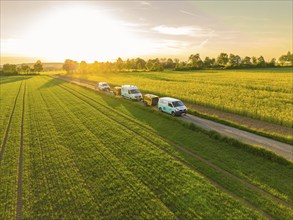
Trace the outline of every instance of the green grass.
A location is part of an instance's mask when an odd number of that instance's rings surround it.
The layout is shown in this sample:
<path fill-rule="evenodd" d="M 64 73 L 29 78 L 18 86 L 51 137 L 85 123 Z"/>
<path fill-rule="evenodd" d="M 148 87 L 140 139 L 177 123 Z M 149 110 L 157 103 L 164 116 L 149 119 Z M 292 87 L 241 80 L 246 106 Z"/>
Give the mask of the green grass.
<path fill-rule="evenodd" d="M 27 90 L 25 100 L 23 185 L 23 196 L 22 219 L 60 219 L 86 218 L 95 219 L 198 219 L 258 219 L 263 218 L 259 211 L 265 212 L 269 216 L 278 219 L 292 219 L 293 211 L 286 205 L 279 204 L 272 194 L 287 203 L 292 203 L 293 198 L 292 181 L 292 163 L 278 163 L 220 140 L 216 140 L 197 130 L 192 130 L 177 120 L 161 113 L 152 111 L 128 101 L 92 91 L 63 81 L 43 76 L 35 76 L 26 80 Z M 0 205 L 0 218 L 15 219 L 17 182 L 17 168 L 19 153 L 20 119 L 22 106 L 21 99 L 18 100 L 12 122 L 11 133 L 8 146 L 0 166 L 0 199 L 6 203 Z M 13 105 L 14 99 L 5 95 L 1 102 Z M 14 92 L 20 84 L 16 81 L 6 89 Z M 266 193 L 254 189 L 250 184 L 257 185 L 257 189 L 263 189 Z M 197 157 L 192 156 L 181 149 L 194 153 Z M 206 164 L 205 160 L 210 161 L 213 165 Z M 19 97 L 23 95 L 22 89 Z"/>
<path fill-rule="evenodd" d="M 17 186 L 18 168 L 17 166 L 19 157 L 20 135 L 21 114 L 22 110 L 22 98 L 24 90 L 24 86 L 20 87 L 21 82 L 16 80 L 12 85 L 1 85 L 1 118 L 1 145 L 0 152 L 4 152 L 0 161 L 0 219 L 14 219 L 16 215 L 17 190 Z M 10 130 L 7 141 L 4 146 L 4 138 L 8 124 L 9 120 L 18 91 L 20 91 L 18 99 L 16 99 L 16 105 L 12 119 L 11 118 Z"/>
<path fill-rule="evenodd" d="M 211 107 L 230 112 L 279 124 L 286 126 L 292 127 L 292 119 L 291 109 L 293 108 L 292 97 L 292 68 L 274 68 L 270 69 L 229 70 L 206 70 L 183 72 L 172 71 L 156 72 L 142 72 L 110 73 L 104 74 L 100 73 L 84 75 L 85 74 L 73 74 L 73 76 L 97 81 L 105 81 L 113 85 L 132 84 L 136 85 L 143 91 L 147 93 L 154 93 L 160 96 L 171 96 L 182 99 L 184 101 Z"/>
<path fill-rule="evenodd" d="M 101 103 L 110 106 L 114 109 L 140 121 L 143 125 L 147 125 L 151 129 L 160 134 L 188 147 L 193 151 L 197 153 L 239 177 L 259 186 L 261 188 L 280 198 L 284 199 L 290 203 L 292 200 L 292 191 L 290 182 L 292 177 L 292 164 L 287 162 L 285 163 L 274 163 L 265 157 L 259 156 L 264 154 L 261 151 L 257 153 L 249 151 L 243 151 L 243 148 L 235 148 L 235 145 L 216 140 L 212 140 L 207 136 L 200 133 L 196 133 L 181 126 L 180 122 L 174 123 L 168 116 L 151 110 L 146 112 L 145 108 L 125 100 L 111 98 L 106 95 L 101 95 L 102 99 L 89 89 L 87 94 L 98 103 L 92 102 L 98 108 L 102 108 Z M 249 200 L 271 213 L 274 217 L 288 218 L 292 217 L 292 212 L 273 202 L 268 198 L 264 198 L 256 193 L 236 182 L 225 177 L 221 179 L 222 184 L 232 181 L 233 184 L 229 183 L 227 187 L 233 188 L 231 190 L 242 197 L 249 197 Z M 73 85 L 71 86 L 76 90 L 81 90 L 83 94 L 86 90 Z M 108 109 L 103 110 L 110 114 Z M 130 124 L 129 120 L 124 124 Z M 284 183 L 278 184 L 284 179 Z M 134 123 L 128 126 L 135 126 Z M 210 178 L 217 178 L 214 175 Z M 141 129 L 137 128 L 138 132 Z M 256 148 L 254 151 L 258 151 Z"/>
<path fill-rule="evenodd" d="M 176 123 L 167 116 L 157 112 L 151 111 L 138 111 L 145 108 L 127 101 L 119 99 L 119 101 L 110 98 L 106 95 L 102 95 L 103 99 L 99 99 L 94 92 L 88 90 L 88 94 L 97 101 L 110 106 L 114 109 L 125 114 L 135 118 L 143 124 L 148 126 L 156 132 L 176 142 L 188 147 L 191 151 L 196 153 L 218 165 L 224 169 L 272 194 L 288 202 L 292 202 L 292 165 L 290 162 L 282 163 L 281 158 L 279 163 L 277 157 L 273 163 L 266 155 L 267 153 L 257 149 L 249 150 L 244 150 L 243 147 L 238 148 L 233 144 L 226 143 L 226 140 L 222 141 L 216 140 L 211 140 L 208 135 L 203 135 L 203 133 L 194 132 L 182 126 L 179 121 Z M 267 211 L 276 218 L 286 218 L 290 219 L 293 212 L 262 196 L 248 187 L 228 178 L 214 175 L 215 171 L 210 174 L 211 171 L 207 171 L 206 165 L 201 169 L 205 174 L 220 182 L 241 197 L 248 197 L 251 202 Z M 198 161 L 193 159 L 191 163 L 198 168 Z M 72 85 L 76 89 L 85 90 Z M 102 106 L 96 103 L 97 108 Z M 124 123 L 130 124 L 129 121 Z"/>

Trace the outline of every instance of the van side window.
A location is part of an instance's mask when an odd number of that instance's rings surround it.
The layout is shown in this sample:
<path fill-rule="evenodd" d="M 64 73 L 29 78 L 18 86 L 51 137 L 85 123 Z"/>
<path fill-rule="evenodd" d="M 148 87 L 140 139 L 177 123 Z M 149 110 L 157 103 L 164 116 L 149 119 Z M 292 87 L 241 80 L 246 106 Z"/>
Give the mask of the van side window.
<path fill-rule="evenodd" d="M 168 103 L 169 108 L 170 107 L 173 107 L 171 103 Z"/>

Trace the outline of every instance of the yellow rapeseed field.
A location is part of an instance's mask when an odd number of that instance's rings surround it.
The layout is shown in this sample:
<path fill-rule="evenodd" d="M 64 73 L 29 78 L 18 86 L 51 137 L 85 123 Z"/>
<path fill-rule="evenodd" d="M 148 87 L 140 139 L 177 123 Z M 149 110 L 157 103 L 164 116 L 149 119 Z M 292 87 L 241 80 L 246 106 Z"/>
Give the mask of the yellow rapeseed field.
<path fill-rule="evenodd" d="M 173 71 L 155 72 L 138 72 L 116 73 L 95 73 L 86 75 L 76 74 L 73 77 L 80 77 L 98 81 L 105 81 L 112 85 L 133 84 L 139 87 L 141 91 L 153 93 L 162 96 L 169 96 L 178 98 L 191 103 L 195 103 L 216 108 L 235 113 L 287 126 L 292 126 L 292 111 L 293 107 L 292 94 L 292 68 L 274 68 L 270 69 L 231 70 L 204 70 L 188 72 L 177 72 Z"/>

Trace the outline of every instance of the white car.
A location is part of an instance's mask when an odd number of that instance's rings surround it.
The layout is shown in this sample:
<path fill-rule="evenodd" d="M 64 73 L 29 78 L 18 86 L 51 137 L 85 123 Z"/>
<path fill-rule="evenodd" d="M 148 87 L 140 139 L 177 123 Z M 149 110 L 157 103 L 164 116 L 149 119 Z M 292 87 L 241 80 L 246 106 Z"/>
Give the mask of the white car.
<path fill-rule="evenodd" d="M 99 82 L 96 86 L 96 88 L 102 91 L 110 91 L 110 85 L 109 87 L 108 83 L 104 82 Z"/>

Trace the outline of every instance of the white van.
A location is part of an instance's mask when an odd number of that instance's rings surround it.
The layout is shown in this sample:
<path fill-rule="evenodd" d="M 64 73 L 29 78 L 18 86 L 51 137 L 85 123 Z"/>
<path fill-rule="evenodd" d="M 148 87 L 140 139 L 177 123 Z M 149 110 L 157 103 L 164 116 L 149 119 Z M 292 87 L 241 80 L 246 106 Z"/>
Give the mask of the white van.
<path fill-rule="evenodd" d="M 104 82 L 100 82 L 96 85 L 97 86 L 95 87 L 101 91 L 110 91 L 110 85 L 109 87 L 108 83 Z"/>
<path fill-rule="evenodd" d="M 174 116 L 176 115 L 180 115 L 185 114 L 187 113 L 187 109 L 185 105 L 180 100 L 168 97 L 163 97 L 159 99 L 158 106 L 159 110 L 163 112 L 166 112 Z"/>
<path fill-rule="evenodd" d="M 121 88 L 121 96 L 128 99 L 135 100 L 140 100 L 138 101 L 142 100 L 142 95 L 139 90 L 138 87 L 137 87 L 133 85 L 122 85 Z"/>

